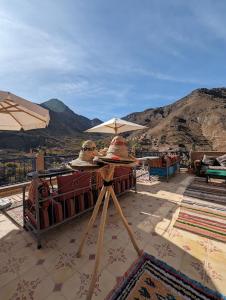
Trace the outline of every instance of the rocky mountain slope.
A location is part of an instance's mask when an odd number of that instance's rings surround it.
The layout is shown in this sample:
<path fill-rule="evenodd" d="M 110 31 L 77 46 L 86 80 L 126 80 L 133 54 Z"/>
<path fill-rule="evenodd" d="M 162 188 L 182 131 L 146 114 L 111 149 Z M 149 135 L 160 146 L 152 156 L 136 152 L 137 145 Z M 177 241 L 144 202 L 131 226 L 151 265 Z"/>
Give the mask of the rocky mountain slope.
<path fill-rule="evenodd" d="M 72 136 L 76 137 L 85 130 L 93 126 L 101 123 L 102 122 L 98 119 L 91 120 L 81 115 L 76 114 L 61 101 L 57 99 L 52 99 L 41 104 L 41 106 L 48 109 L 50 113 L 50 122 L 49 126 L 45 130 L 45 134 L 49 134 L 55 136 Z"/>
<path fill-rule="evenodd" d="M 149 143 L 149 148 L 162 150 L 170 148 L 175 149 L 181 147 L 210 150 L 226 150 L 226 88 L 221 88 L 207 89 L 204 88 L 195 90 L 185 97 L 172 104 L 154 109 L 149 109 L 142 112 L 133 113 L 125 117 L 126 120 L 148 126 L 149 128 L 143 132 L 133 132 L 130 136 L 131 139 L 138 140 L 144 145 Z"/>

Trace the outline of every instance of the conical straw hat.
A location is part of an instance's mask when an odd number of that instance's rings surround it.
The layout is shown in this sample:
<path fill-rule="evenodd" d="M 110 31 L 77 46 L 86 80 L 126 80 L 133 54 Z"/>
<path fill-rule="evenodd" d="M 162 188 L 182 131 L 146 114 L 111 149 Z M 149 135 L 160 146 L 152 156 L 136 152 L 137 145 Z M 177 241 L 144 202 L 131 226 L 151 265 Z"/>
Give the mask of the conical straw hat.
<path fill-rule="evenodd" d="M 105 156 L 106 156 L 108 149 L 108 147 L 106 147 L 104 148 L 99 150 L 98 154 L 100 157 Z"/>
<path fill-rule="evenodd" d="M 127 162 L 134 162 L 135 160 L 136 159 L 131 156 L 130 156 L 128 152 L 128 148 L 126 140 L 121 136 L 117 136 L 113 138 L 107 152 L 107 155 L 101 158 L 102 159 L 108 161 L 109 160 L 120 162 L 118 161 Z"/>
<path fill-rule="evenodd" d="M 70 167 L 89 167 L 96 166 L 93 161 L 94 157 L 98 155 L 98 151 L 96 149 L 96 145 L 93 141 L 89 140 L 88 140 L 83 143 L 82 148 L 79 153 L 79 157 L 76 159 L 68 163 Z"/>

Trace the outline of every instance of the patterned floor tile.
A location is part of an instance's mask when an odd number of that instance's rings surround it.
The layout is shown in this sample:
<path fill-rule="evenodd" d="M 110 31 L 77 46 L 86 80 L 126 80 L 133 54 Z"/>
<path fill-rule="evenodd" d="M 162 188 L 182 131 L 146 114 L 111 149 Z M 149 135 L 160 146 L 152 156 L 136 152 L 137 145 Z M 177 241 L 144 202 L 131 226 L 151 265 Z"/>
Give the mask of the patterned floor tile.
<path fill-rule="evenodd" d="M 213 240 L 207 240 L 209 241 L 208 246 L 208 253 L 209 259 L 212 259 L 218 261 L 219 263 L 226 264 L 226 244 L 222 242 Z"/>
<path fill-rule="evenodd" d="M 82 268 L 84 264 L 88 261 L 89 258 L 85 252 L 79 259 L 77 256 L 77 248 L 72 244 L 69 245 L 63 248 L 53 257 L 52 258 L 51 262 L 45 262 L 45 266 L 46 270 L 51 273 L 55 282 L 64 282 L 69 278 L 78 270 Z"/>
<path fill-rule="evenodd" d="M 31 235 L 15 226 L 7 217 L 0 213 L 0 299 L 9 300 L 19 298 L 45 300 L 71 300 L 85 299 L 94 265 L 100 216 L 99 214 L 94 226 L 84 246 L 82 258 L 78 258 L 76 255 L 82 235 L 88 223 L 91 213 L 85 215 L 46 234 L 43 240 L 43 246 L 42 250 L 37 250 L 35 241 Z M 182 192 L 192 177 L 182 174 L 171 179 L 169 183 L 163 182 L 156 182 L 148 184 L 138 184 L 138 193 L 131 192 L 119 198 L 120 203 L 133 231 L 139 247 L 194 279 L 199 281 L 209 287 L 226 294 L 226 273 L 225 269 L 226 253 L 226 244 L 212 240 L 181 230 L 173 228 L 172 224 L 176 216 L 177 208 L 181 200 Z M 101 258 L 98 279 L 93 299 L 104 299 L 115 284 L 117 278 L 122 276 L 138 256 L 132 245 L 126 230 L 121 221 L 112 202 L 109 209 L 104 239 L 104 248 Z"/>
<path fill-rule="evenodd" d="M 0 289 L 0 299 L 8 300 L 23 299 L 35 300 L 36 299 L 44 299 L 51 293 L 52 289 L 53 291 L 54 283 L 49 275 L 48 277 L 47 274 L 41 267 L 37 267 L 31 269 L 15 280 L 6 285 Z"/>
<path fill-rule="evenodd" d="M 133 247 L 129 245 L 125 248 L 121 246 L 114 247 L 110 248 L 107 249 L 104 259 L 105 262 L 106 260 L 106 269 L 112 274 L 116 277 L 121 276 L 127 271 L 131 264 L 137 257 L 137 253 Z"/>
<path fill-rule="evenodd" d="M 67 300 L 63 294 L 59 292 L 53 292 L 55 293 L 51 293 L 45 300 Z"/>
<path fill-rule="evenodd" d="M 173 229 L 162 236 L 169 241 L 170 241 L 181 249 L 185 252 L 196 258 L 201 260 L 204 257 L 208 255 L 208 245 L 209 241 L 207 238 L 198 236 L 190 233 L 189 232 L 185 232 L 181 230 L 176 228 L 171 228 Z"/>
<path fill-rule="evenodd" d="M 205 285 L 209 287 L 210 288 L 217 290 L 224 294 L 225 294 L 226 273 L 225 262 L 225 260 L 218 259 L 220 258 L 218 256 L 215 252 L 216 258 L 212 257 L 214 256 L 208 257 L 207 261 L 205 265 L 206 276 L 204 280 Z"/>
<path fill-rule="evenodd" d="M 174 267 L 174 268 L 179 270 L 181 263 L 183 255 L 185 251 L 169 241 L 168 241 L 161 236 L 156 235 L 152 238 L 151 242 L 144 247 L 144 251 L 150 254 Z"/>
<path fill-rule="evenodd" d="M 86 297 L 89 287 L 92 274 L 92 272 L 89 265 L 86 265 L 82 271 L 73 275 L 64 285 L 62 291 L 63 294 L 68 300 L 73 299 L 86 299 Z M 106 270 L 104 270 L 98 274 L 97 282 L 96 282 L 92 300 L 93 299 L 105 299 L 106 296 L 116 283 L 116 279 L 114 275 L 113 275 L 105 269 Z M 69 292 L 73 290 L 73 293 Z"/>
<path fill-rule="evenodd" d="M 207 274 L 206 270 L 207 258 L 205 257 L 202 258 L 202 260 L 197 259 L 189 254 L 187 253 L 186 252 L 183 256 L 183 258 L 180 267 L 180 271 L 191 278 L 199 282 L 203 283 L 208 280 L 209 276 Z"/>

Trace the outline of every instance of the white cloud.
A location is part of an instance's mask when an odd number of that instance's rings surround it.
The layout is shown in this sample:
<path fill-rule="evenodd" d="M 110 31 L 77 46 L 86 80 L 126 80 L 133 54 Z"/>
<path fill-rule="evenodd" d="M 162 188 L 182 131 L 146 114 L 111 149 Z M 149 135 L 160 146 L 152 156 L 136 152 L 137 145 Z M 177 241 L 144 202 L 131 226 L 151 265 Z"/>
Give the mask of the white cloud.
<path fill-rule="evenodd" d="M 81 67 L 81 61 L 85 59 L 85 54 L 78 44 L 71 43 L 69 40 L 62 39 L 58 36 L 55 36 L 34 26 L 29 25 L 19 20 L 14 16 L 1 12 L 0 17 L 0 38 L 2 46 L 0 49 L 0 57 L 1 71 L 7 73 L 28 73 L 47 70 L 63 72 L 67 72 Z"/>
<path fill-rule="evenodd" d="M 9 90 L 29 99 L 38 99 L 42 101 L 51 97 L 57 97 L 69 104 L 77 105 L 83 114 L 96 109 L 109 114 L 115 110 L 126 111 L 134 108 L 134 102 L 139 108 L 144 100 L 153 99 L 172 98 L 160 93 L 168 87 L 175 87 L 169 93 L 184 94 L 184 87 L 188 86 L 187 90 L 194 87 L 223 84 L 222 76 L 202 71 L 202 56 L 215 50 L 215 44 L 208 43 L 217 36 L 224 38 L 226 25 L 223 19 L 223 8 L 221 13 L 218 8 L 214 9 L 215 5 L 202 10 L 202 5 L 187 1 L 166 1 L 166 4 L 150 5 L 145 9 L 138 1 L 135 9 L 126 1 L 114 5 L 110 2 L 93 1 L 88 4 L 84 1 L 61 1 L 51 0 L 38 3 L 24 0 L 22 7 L 19 0 L 14 0 L 17 6 L 5 0 L 5 4 L 0 13 L 0 89 Z M 92 108 L 92 100 L 97 104 Z M 206 37 L 202 32 L 209 33 Z M 21 6 L 21 11 L 17 10 Z"/>

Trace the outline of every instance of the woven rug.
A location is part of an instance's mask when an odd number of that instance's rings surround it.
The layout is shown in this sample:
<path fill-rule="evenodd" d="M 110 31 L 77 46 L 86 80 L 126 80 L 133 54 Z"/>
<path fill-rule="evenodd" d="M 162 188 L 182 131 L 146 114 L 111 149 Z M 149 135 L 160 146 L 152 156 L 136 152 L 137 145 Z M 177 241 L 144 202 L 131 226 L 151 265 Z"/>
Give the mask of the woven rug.
<path fill-rule="evenodd" d="M 111 300 L 122 300 L 126 299 L 135 300 L 142 300 L 146 299 L 157 300 L 195 300 L 202 300 L 206 299 L 219 300 L 226 299 L 226 297 L 217 292 L 214 291 L 193 280 L 161 261 L 146 253 L 144 253 L 133 265 L 106 299 Z"/>
<path fill-rule="evenodd" d="M 205 178 L 202 178 L 196 177 L 192 182 L 186 189 L 184 193 L 184 200 L 188 199 L 190 200 L 195 198 L 196 199 L 207 201 L 213 203 L 221 204 L 226 205 L 226 183 L 224 182 L 216 182 L 212 181 L 207 183 Z"/>
<path fill-rule="evenodd" d="M 201 235 L 206 237 L 215 239 L 221 241 L 226 242 L 226 211 L 215 209 L 210 209 L 205 207 L 195 206 L 186 206 L 182 205 L 180 209 L 178 217 L 174 225 L 174 227 L 189 231 L 193 233 Z"/>
<path fill-rule="evenodd" d="M 141 170 L 137 170 L 136 173 L 136 177 L 137 183 L 147 183 L 154 182 L 159 180 L 159 177 L 157 176 L 149 175 L 148 171 Z"/>

